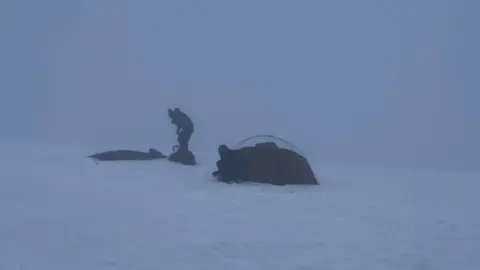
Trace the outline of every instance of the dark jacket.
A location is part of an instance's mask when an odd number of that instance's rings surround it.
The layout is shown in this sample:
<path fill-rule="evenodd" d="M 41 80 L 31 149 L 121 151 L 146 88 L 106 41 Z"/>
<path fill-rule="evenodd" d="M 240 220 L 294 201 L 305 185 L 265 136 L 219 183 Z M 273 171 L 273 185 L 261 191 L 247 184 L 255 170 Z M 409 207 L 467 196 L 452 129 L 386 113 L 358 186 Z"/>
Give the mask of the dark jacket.
<path fill-rule="evenodd" d="M 194 128 L 194 125 L 190 117 L 183 112 L 177 108 L 174 110 L 169 109 L 169 117 L 171 118 L 171 122 L 177 126 L 177 133 L 179 133 L 181 129 L 189 132 L 193 132 Z"/>

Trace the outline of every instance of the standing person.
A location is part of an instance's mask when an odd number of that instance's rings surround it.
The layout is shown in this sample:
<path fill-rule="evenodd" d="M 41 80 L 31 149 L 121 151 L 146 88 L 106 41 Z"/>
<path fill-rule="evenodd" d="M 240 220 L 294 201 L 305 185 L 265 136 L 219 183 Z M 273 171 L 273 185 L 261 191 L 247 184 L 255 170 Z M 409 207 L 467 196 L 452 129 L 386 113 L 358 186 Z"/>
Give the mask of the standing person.
<path fill-rule="evenodd" d="M 188 145 L 192 135 L 194 131 L 194 126 L 192 121 L 190 117 L 183 112 L 178 108 L 173 109 L 168 109 L 168 114 L 171 119 L 171 123 L 177 125 L 177 140 L 179 144 L 179 151 L 188 151 Z"/>

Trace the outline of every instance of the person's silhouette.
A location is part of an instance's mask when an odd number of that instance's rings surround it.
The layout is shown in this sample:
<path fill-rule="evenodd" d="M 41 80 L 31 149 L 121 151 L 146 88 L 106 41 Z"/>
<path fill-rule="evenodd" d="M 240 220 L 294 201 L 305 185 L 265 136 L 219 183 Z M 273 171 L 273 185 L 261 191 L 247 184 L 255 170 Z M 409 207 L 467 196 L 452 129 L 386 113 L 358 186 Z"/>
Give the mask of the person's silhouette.
<path fill-rule="evenodd" d="M 168 114 L 171 119 L 171 123 L 177 125 L 177 132 L 176 130 L 178 144 L 179 146 L 179 151 L 189 151 L 189 142 L 194 131 L 194 125 L 190 117 L 183 112 L 178 108 L 173 109 L 168 109 Z"/>

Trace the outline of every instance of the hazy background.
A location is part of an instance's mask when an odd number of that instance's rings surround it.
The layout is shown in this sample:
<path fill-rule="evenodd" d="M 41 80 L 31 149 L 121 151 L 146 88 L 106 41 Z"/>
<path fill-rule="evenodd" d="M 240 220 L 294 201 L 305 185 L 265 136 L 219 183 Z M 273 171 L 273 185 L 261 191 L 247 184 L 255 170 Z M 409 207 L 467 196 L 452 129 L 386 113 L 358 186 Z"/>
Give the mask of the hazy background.
<path fill-rule="evenodd" d="M 478 33 L 480 2 L 463 0 L 341 1 L 274 0 L 210 1 L 99 0 L 77 1 L 53 0 L 2 0 L 0 6 L 0 138 L 58 141 L 83 145 L 97 149 L 157 147 L 167 153 L 175 142 L 175 129 L 167 117 L 167 108 L 178 106 L 191 115 L 196 124 L 196 131 L 191 142 L 194 151 L 215 150 L 219 143 L 233 144 L 246 137 L 261 133 L 283 136 L 309 155 L 330 162 L 362 163 L 435 168 L 445 170 L 480 170 L 479 82 L 478 71 L 480 40 Z"/>

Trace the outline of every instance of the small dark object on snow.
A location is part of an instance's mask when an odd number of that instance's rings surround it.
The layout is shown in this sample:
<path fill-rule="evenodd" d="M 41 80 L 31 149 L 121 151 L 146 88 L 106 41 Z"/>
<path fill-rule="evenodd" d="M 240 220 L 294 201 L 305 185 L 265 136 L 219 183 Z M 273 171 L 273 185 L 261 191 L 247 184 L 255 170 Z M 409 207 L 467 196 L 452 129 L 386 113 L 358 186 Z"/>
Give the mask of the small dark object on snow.
<path fill-rule="evenodd" d="M 115 150 L 98 153 L 90 155 L 89 157 L 100 161 L 121 161 L 144 160 L 150 160 L 163 159 L 167 157 L 159 151 L 153 148 L 149 148 L 148 152 L 137 151 L 133 150 Z"/>
<path fill-rule="evenodd" d="M 231 149 L 224 145 L 219 145 L 218 151 L 221 159 L 217 161 L 217 167 L 219 169 L 211 174 L 222 182 L 247 182 L 264 183 L 276 185 L 318 185 L 317 180 L 307 160 L 299 154 L 289 149 L 279 148 L 274 142 L 258 143 L 255 146 L 245 147 L 238 149 Z"/>
<path fill-rule="evenodd" d="M 192 165 L 197 165 L 194 154 L 190 151 L 183 148 L 176 146 L 178 147 L 173 147 L 174 152 L 168 157 L 168 160 L 172 162 L 179 163 L 185 165 L 189 165 L 194 166 Z"/>

